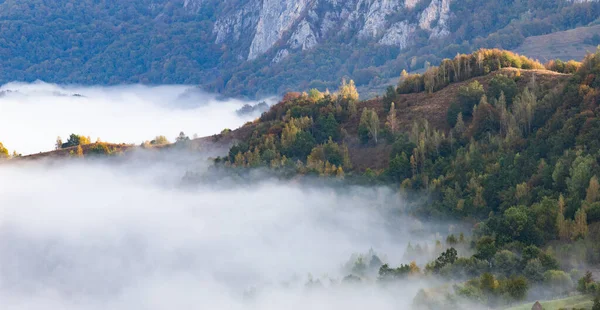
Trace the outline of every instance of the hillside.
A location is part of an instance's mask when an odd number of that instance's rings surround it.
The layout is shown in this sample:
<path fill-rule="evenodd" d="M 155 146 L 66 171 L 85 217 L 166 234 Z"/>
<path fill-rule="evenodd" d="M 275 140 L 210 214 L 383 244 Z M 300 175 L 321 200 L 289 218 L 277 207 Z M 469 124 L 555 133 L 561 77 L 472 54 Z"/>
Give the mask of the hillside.
<path fill-rule="evenodd" d="M 600 1 L 545 0 L 526 1 L 420 0 L 392 1 L 376 0 L 362 1 L 306 0 L 298 1 L 250 0 L 140 0 L 136 1 L 4 0 L 0 5 L 0 82 L 43 80 L 47 82 L 65 84 L 194 84 L 228 96 L 259 97 L 299 90 L 336 88 L 344 77 L 353 79 L 360 89 L 378 90 L 386 87 L 390 78 L 396 79 L 402 70 L 417 72 L 445 58 L 487 47 L 516 48 L 527 38 L 587 26 L 600 16 Z M 367 99 L 371 92 L 363 92 L 363 97 Z"/>
<path fill-rule="evenodd" d="M 505 68 L 484 76 L 472 78 L 461 82 L 453 83 L 437 92 L 431 93 L 423 92 L 408 94 L 398 94 L 394 100 L 396 104 L 398 125 L 400 131 L 409 132 L 414 123 L 426 120 L 434 128 L 449 134 L 451 127 L 447 121 L 447 112 L 451 103 L 457 100 L 459 89 L 475 81 L 479 82 L 486 91 L 489 87 L 489 82 L 495 75 L 514 75 L 517 71 L 522 75 L 517 84 L 521 90 L 531 83 L 534 76 L 536 81 L 542 89 L 560 91 L 571 75 L 545 70 L 526 70 L 511 68 Z M 392 149 L 391 145 L 363 145 L 358 138 L 358 130 L 360 119 L 360 113 L 339 125 L 350 135 L 345 138 L 352 164 L 356 170 L 363 171 L 368 168 L 375 170 L 385 169 L 389 164 L 389 156 Z M 254 123 L 235 130 L 228 134 L 205 138 L 201 140 L 206 142 L 216 140 L 225 145 L 230 145 L 236 141 L 248 141 L 259 124 Z M 380 126 L 384 127 L 388 113 L 384 108 L 383 98 L 376 98 L 356 103 L 359 111 L 365 108 L 374 110 L 378 115 Z"/>
<path fill-rule="evenodd" d="M 522 44 L 513 51 L 518 53 L 545 62 L 556 59 L 560 59 L 566 61 L 573 59 L 582 59 L 587 53 L 594 52 L 600 43 L 600 24 L 588 27 L 580 27 L 570 30 L 557 32 L 550 34 L 538 36 L 527 37 Z"/>
<path fill-rule="evenodd" d="M 452 247 L 426 266 L 424 272 L 445 279 L 465 281 L 451 288 L 423 289 L 413 300 L 421 309 L 444 309 L 461 298 L 496 309 L 538 299 L 548 308 L 600 306 L 600 287 L 594 271 L 600 263 L 600 123 L 600 50 L 585 56 L 582 62 L 553 62 L 546 69 L 538 62 L 510 52 L 498 50 L 480 50 L 474 53 L 444 60 L 439 67 L 432 67 L 421 74 L 403 74 L 398 87 L 390 87 L 382 97 L 360 102 L 353 82 L 343 83 L 336 93 L 322 93 L 313 89 L 307 93 L 291 93 L 254 122 L 228 134 L 238 140 L 227 156 L 215 159 L 216 166 L 229 173 L 245 175 L 254 168 L 266 168 L 282 178 L 306 176 L 334 179 L 341 184 L 385 185 L 397 190 L 406 211 L 426 219 L 458 219 L 474 223 L 471 256 L 457 258 L 455 247 L 461 247 L 455 236 L 449 236 L 445 244 Z M 387 265 L 380 270 L 380 278 L 410 275 L 411 266 L 405 265 L 390 269 Z M 576 291 L 583 295 L 554 301 L 556 297 L 573 295 Z M 419 251 L 408 245 L 407 253 Z"/>

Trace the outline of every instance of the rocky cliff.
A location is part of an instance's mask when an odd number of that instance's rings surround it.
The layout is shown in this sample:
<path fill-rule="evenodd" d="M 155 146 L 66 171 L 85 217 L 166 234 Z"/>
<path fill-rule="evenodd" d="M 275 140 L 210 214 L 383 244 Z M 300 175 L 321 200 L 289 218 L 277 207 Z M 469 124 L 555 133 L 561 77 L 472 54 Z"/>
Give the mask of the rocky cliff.
<path fill-rule="evenodd" d="M 405 48 L 411 45 L 411 36 L 417 31 L 426 31 L 432 39 L 448 35 L 447 22 L 451 14 L 450 5 L 451 0 L 272 0 L 249 0 L 238 4 L 236 8 L 217 18 L 213 30 L 216 36 L 216 43 L 234 47 L 240 59 L 253 60 L 269 52 L 273 62 L 278 62 L 294 52 L 310 49 L 326 41 L 330 41 L 343 36 L 346 42 L 353 41 L 370 41 L 385 45 L 391 45 Z M 184 3 L 191 8 L 202 10 L 203 0 L 188 0 Z"/>

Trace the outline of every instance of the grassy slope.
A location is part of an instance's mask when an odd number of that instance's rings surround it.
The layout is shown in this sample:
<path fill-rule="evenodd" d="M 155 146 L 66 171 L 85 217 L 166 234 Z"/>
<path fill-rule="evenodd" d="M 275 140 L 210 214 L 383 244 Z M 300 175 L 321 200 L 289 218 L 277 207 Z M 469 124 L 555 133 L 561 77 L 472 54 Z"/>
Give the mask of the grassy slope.
<path fill-rule="evenodd" d="M 539 301 L 545 310 L 557 310 L 563 308 L 569 309 L 574 308 L 581 309 L 579 308 L 591 309 L 592 305 L 591 297 L 586 295 L 578 295 L 562 299 L 547 301 Z M 507 310 L 531 310 L 534 303 L 528 303 L 518 306 L 505 309 Z"/>
<path fill-rule="evenodd" d="M 588 27 L 581 27 L 570 30 L 558 32 L 546 35 L 529 37 L 517 48 L 513 51 L 526 56 L 544 62 L 554 59 L 559 59 L 566 61 L 573 59 L 583 59 L 587 52 L 595 52 L 596 46 L 585 44 L 584 40 L 595 34 L 600 34 L 600 24 Z"/>

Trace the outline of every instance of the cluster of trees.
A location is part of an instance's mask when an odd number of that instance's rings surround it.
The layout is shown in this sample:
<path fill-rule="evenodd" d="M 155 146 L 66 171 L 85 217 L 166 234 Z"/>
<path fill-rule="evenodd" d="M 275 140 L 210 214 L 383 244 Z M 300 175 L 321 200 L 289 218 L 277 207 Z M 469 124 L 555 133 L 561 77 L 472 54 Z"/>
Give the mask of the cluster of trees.
<path fill-rule="evenodd" d="M 14 158 L 21 157 L 22 155 L 15 150 L 12 154 L 9 151 L 3 144 L 4 143 L 0 142 L 0 160 Z"/>
<path fill-rule="evenodd" d="M 358 117 L 356 103 L 359 97 L 354 83 L 351 79 L 349 82 L 343 81 L 337 92 L 332 94 L 327 91 L 323 93 L 315 89 L 311 89 L 308 93 L 288 93 L 282 101 L 263 114 L 257 121 L 246 125 L 255 127 L 249 141 L 237 144 L 231 148 L 228 156 L 224 158 L 217 158 L 216 162 L 235 167 L 251 167 L 266 166 L 276 169 L 283 169 L 290 170 L 304 174 L 313 174 L 343 178 L 345 174 L 344 170 L 348 170 L 352 168 L 347 147 L 343 140 L 349 135 L 340 124 Z"/>
<path fill-rule="evenodd" d="M 57 150 L 71 147 L 84 145 L 91 144 L 91 140 L 89 136 L 78 135 L 73 133 L 69 136 L 69 137 L 67 141 L 63 143 L 62 139 L 59 135 L 56 140 L 55 149 Z"/>
<path fill-rule="evenodd" d="M 295 173 L 344 176 L 347 182 L 383 183 L 398 186 L 407 203 L 417 205 L 414 213 L 427 218 L 465 218 L 477 223 L 468 249 L 476 253 L 469 257 L 460 257 L 456 251 L 435 252 L 440 255 L 421 272 L 468 281 L 457 290 L 461 295 L 493 305 L 522 299 L 527 288 L 541 284 L 548 286 L 552 294 L 559 295 L 574 290 L 579 278 L 575 273 L 565 271 L 600 262 L 600 143 L 597 138 L 600 133 L 600 51 L 587 56 L 568 80 L 559 84 L 538 82 L 536 72 L 512 70 L 507 74 L 491 73 L 485 87 L 476 80 L 460 88 L 446 116 L 453 129 L 446 131 L 437 130 L 425 120 L 416 120 L 410 130 L 400 131 L 397 120 L 399 113 L 394 102 L 402 97 L 396 93 L 379 107 L 371 101 L 361 103 L 338 92 L 332 94 L 315 91 L 305 94 L 290 94 L 252 124 L 250 139 L 232 148 L 228 157 L 216 160 L 235 167 L 271 166 L 276 169 L 286 168 Z M 348 155 L 353 148 L 372 148 L 385 143 L 390 164 L 383 170 L 356 171 Z M 382 269 L 380 277 L 386 279 L 405 278 L 409 264 L 395 268 L 388 266 Z M 446 245 L 456 248 L 464 242 L 464 238 L 450 237 Z M 510 54 L 493 51 L 490 55 L 502 55 L 502 61 L 511 62 Z M 473 54 L 464 59 L 478 59 Z M 423 204 L 423 195 L 429 199 Z"/>
<path fill-rule="evenodd" d="M 430 93 L 437 91 L 445 87 L 451 83 L 463 81 L 475 77 L 485 75 L 503 68 L 532 69 L 544 69 L 543 65 L 524 56 L 520 56 L 509 51 L 496 49 L 481 49 L 469 55 L 458 55 L 453 59 L 444 59 L 438 67 L 430 67 L 424 74 L 408 74 L 403 70 L 400 81 L 396 90 L 398 94 L 403 94 L 426 91 Z"/>

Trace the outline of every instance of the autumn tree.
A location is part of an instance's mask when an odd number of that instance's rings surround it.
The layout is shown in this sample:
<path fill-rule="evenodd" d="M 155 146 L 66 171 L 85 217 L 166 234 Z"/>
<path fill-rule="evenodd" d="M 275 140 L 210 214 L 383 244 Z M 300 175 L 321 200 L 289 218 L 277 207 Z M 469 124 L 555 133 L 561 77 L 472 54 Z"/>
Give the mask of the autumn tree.
<path fill-rule="evenodd" d="M 316 102 L 324 98 L 324 94 L 322 93 L 317 89 L 314 89 L 314 88 L 308 91 L 308 97 L 312 102 Z"/>
<path fill-rule="evenodd" d="M 5 159 L 9 158 L 9 152 L 7 148 L 0 142 L 0 159 Z"/>
<path fill-rule="evenodd" d="M 165 145 L 170 144 L 169 140 L 164 136 L 162 135 L 158 135 L 160 136 L 157 136 L 151 141 L 150 142 L 151 145 Z"/>
<path fill-rule="evenodd" d="M 564 214 L 566 205 L 565 202 L 563 195 L 560 195 L 558 203 L 558 210 L 557 219 L 556 223 L 559 235 L 560 240 L 567 240 L 570 236 L 570 232 L 568 227 L 568 223 L 566 222 Z"/>
<path fill-rule="evenodd" d="M 55 150 L 58 150 L 62 148 L 63 144 L 62 138 L 59 136 L 58 136 L 55 143 Z"/>
<path fill-rule="evenodd" d="M 590 204 L 597 202 L 600 197 L 599 198 L 600 185 L 596 176 L 593 176 L 590 180 L 589 186 L 588 187 L 586 191 L 586 202 Z"/>
<path fill-rule="evenodd" d="M 75 156 L 81 158 L 84 156 L 83 150 L 81 146 L 82 145 L 77 145 L 77 150 L 76 148 Z"/>
<path fill-rule="evenodd" d="M 387 117 L 386 123 L 386 127 L 392 134 L 396 134 L 398 131 L 398 122 L 396 116 L 395 102 L 392 102 L 390 108 L 389 113 Z"/>
<path fill-rule="evenodd" d="M 344 79 L 338 91 L 338 95 L 341 99 L 353 101 L 357 101 L 359 98 L 359 94 L 356 88 L 355 84 L 353 80 L 351 80 L 347 83 L 345 79 Z"/>

